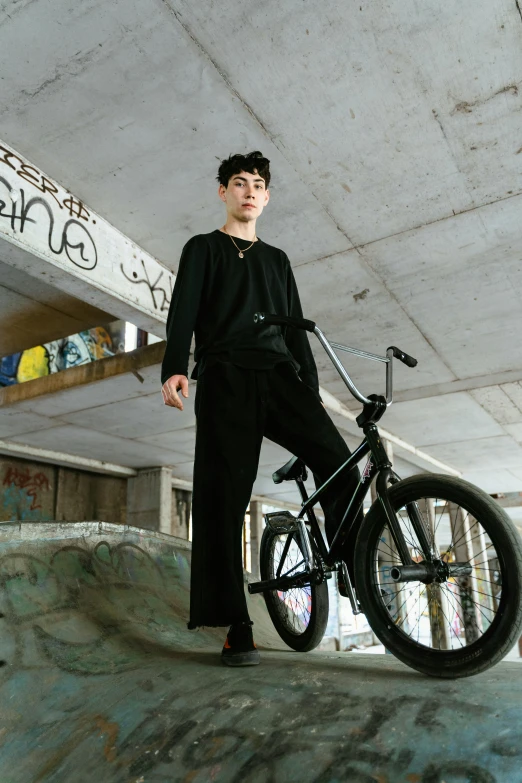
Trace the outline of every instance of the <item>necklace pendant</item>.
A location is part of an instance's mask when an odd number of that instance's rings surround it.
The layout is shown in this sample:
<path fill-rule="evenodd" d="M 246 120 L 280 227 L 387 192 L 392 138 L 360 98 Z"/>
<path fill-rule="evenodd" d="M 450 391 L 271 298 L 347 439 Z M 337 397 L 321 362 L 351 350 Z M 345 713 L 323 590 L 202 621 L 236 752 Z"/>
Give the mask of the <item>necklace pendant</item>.
<path fill-rule="evenodd" d="M 243 252 L 240 252 L 239 255 L 240 258 L 243 258 L 244 256 Z"/>

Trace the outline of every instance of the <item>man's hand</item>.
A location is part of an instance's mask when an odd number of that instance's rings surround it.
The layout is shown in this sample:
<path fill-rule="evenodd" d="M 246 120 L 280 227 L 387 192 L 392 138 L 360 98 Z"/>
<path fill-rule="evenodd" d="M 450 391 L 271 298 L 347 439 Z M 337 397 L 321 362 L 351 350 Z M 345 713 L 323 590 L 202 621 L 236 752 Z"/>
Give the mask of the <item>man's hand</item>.
<path fill-rule="evenodd" d="M 183 410 L 183 404 L 176 391 L 180 388 L 182 393 L 185 398 L 188 398 L 188 378 L 184 375 L 179 375 L 179 374 L 170 377 L 163 385 L 161 390 L 164 402 L 165 405 Z"/>

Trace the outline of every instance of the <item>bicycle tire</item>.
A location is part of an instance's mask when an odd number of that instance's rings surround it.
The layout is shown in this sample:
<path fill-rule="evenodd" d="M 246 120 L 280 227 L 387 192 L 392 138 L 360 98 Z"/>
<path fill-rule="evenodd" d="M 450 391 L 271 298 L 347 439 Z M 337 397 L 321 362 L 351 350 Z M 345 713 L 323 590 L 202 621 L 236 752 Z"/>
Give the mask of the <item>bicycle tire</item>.
<path fill-rule="evenodd" d="M 452 519 L 450 509 L 459 506 L 468 513 L 472 530 L 484 530 L 484 538 L 479 539 L 484 552 L 492 553 L 488 540 L 494 548 L 498 559 L 489 559 L 489 554 L 473 555 L 469 561 L 480 580 L 461 591 L 457 580 L 448 579 L 446 587 L 452 596 L 471 596 L 479 608 L 489 602 L 488 625 L 471 603 L 461 603 L 464 631 L 471 615 L 466 613 L 471 606 L 484 630 L 482 634 L 459 648 L 453 649 L 455 642 L 452 638 L 450 648 L 440 649 L 440 628 L 438 628 L 439 650 L 408 637 L 408 621 L 404 621 L 405 609 L 389 611 L 392 605 L 391 590 L 383 589 L 384 566 L 379 566 L 379 546 L 384 551 L 388 526 L 384 511 L 379 501 L 374 503 L 363 521 L 355 546 L 355 578 L 358 597 L 371 627 L 386 649 L 407 665 L 429 676 L 451 679 L 469 676 L 482 672 L 499 662 L 516 643 L 522 632 L 522 543 L 518 531 L 504 510 L 487 494 L 475 486 L 459 478 L 430 474 L 420 474 L 398 482 L 389 488 L 389 498 L 395 511 L 399 512 L 407 503 L 424 502 L 428 499 L 439 499 L 449 504 L 445 512 L 443 502 L 435 507 Z M 441 595 L 431 586 L 423 588 L 428 606 L 427 622 L 430 626 L 431 644 L 434 639 L 433 608 L 430 602 L 435 594 L 442 610 Z M 462 535 L 445 553 L 448 562 L 453 555 L 449 554 L 452 548 L 456 552 L 463 539 Z M 490 576 L 490 596 L 484 592 L 485 574 Z M 397 563 L 397 552 L 390 549 L 390 562 Z M 481 556 L 485 565 L 476 570 L 477 559 Z M 449 615 L 459 609 L 458 602 L 453 602 Z M 488 569 L 493 562 L 498 567 L 493 576 Z M 469 553 L 477 544 L 467 543 Z M 453 629 L 450 621 L 445 640 Z M 494 617 L 490 608 L 498 604 Z M 403 596 L 394 603 L 397 607 Z M 417 609 L 420 623 L 420 605 Z M 455 631 L 457 641 L 462 641 Z"/>
<path fill-rule="evenodd" d="M 294 650 L 300 652 L 307 652 L 317 647 L 324 635 L 328 621 L 329 609 L 328 586 L 324 579 L 320 584 L 312 584 L 305 588 L 293 588 L 287 591 L 267 591 L 263 593 L 269 615 L 277 632 L 283 641 Z M 260 571 L 262 581 L 275 578 L 277 567 L 277 547 L 282 554 L 288 534 L 275 533 L 268 525 L 263 532 L 260 548 Z M 295 535 L 288 551 L 294 547 L 298 557 L 304 559 L 300 543 Z M 308 613 L 304 620 L 300 616 L 303 603 L 303 596 L 306 596 Z M 288 567 L 292 566 L 291 557 Z M 288 559 L 288 554 L 285 558 L 285 564 Z M 284 567 L 281 574 L 285 573 Z"/>

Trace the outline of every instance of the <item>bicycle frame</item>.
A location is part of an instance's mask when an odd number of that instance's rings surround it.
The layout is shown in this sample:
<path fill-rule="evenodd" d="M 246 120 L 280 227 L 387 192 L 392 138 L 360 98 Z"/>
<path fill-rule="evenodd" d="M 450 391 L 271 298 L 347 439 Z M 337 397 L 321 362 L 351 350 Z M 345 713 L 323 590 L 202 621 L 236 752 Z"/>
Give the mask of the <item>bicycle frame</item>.
<path fill-rule="evenodd" d="M 388 485 L 399 480 L 392 469 L 392 465 L 380 438 L 376 423 L 393 400 L 393 383 L 392 364 L 394 356 L 409 366 L 415 366 L 417 361 L 394 346 L 389 347 L 385 357 L 373 354 L 336 343 L 330 343 L 313 321 L 257 313 L 254 317 L 255 323 L 277 324 L 301 328 L 315 333 L 353 396 L 365 405 L 358 421 L 365 437 L 346 462 L 308 498 L 303 479 L 295 479 L 304 503 L 296 519 L 296 531 L 288 533 L 278 571 L 274 579 L 249 585 L 249 592 L 254 593 L 272 589 L 289 589 L 289 582 L 302 583 L 304 578 L 313 579 L 313 553 L 303 517 L 307 517 L 320 558 L 318 578 L 323 579 L 325 570 L 329 572 L 342 568 L 354 614 L 360 611 L 346 565 L 340 559 L 341 544 L 345 534 L 351 531 L 372 482 L 376 478 L 377 498 L 383 509 L 393 538 L 403 565 L 412 565 L 412 560 L 398 520 L 388 496 Z M 329 548 L 325 544 L 313 507 L 327 488 L 342 472 L 352 470 L 366 455 L 370 455 L 355 491 L 345 512 Z M 386 363 L 386 399 L 365 397 L 357 388 L 334 352 L 333 347 L 367 359 Z M 281 575 L 282 566 L 292 540 L 295 534 L 299 536 L 307 570 L 291 575 Z M 408 513 L 427 557 L 431 553 L 431 546 L 417 508 L 412 503 Z"/>

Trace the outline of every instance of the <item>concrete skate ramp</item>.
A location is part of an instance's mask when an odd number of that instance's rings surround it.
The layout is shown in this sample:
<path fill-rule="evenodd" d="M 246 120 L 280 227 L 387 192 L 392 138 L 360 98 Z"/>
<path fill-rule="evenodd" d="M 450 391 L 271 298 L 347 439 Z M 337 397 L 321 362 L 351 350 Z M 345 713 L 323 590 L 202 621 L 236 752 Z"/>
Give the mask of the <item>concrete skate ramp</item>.
<path fill-rule="evenodd" d="M 387 656 L 326 653 L 297 654 L 286 650 L 271 627 L 261 597 L 250 599 L 262 664 L 236 671 L 222 666 L 219 657 L 224 630 L 186 631 L 190 547 L 185 541 L 140 530 L 99 523 L 0 524 L 0 531 L 0 679 L 0 783 L 207 783 L 443 783 L 519 783 L 522 779 L 522 666 L 506 663 L 476 678 L 452 682 L 424 678 Z"/>

